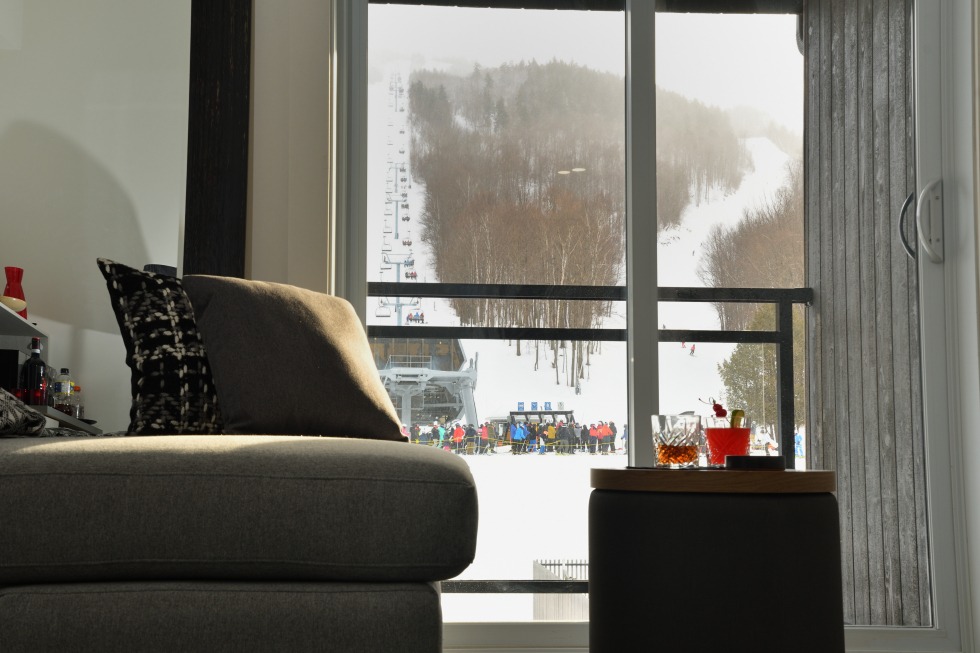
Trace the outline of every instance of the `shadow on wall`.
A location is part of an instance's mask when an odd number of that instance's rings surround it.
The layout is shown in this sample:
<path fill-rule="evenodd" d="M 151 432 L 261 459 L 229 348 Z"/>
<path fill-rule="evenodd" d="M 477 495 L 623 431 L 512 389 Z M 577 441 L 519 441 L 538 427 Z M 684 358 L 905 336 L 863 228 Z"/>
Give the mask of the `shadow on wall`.
<path fill-rule="evenodd" d="M 96 259 L 102 255 L 139 268 L 145 263 L 148 255 L 134 205 L 126 191 L 107 168 L 72 141 L 44 126 L 20 120 L 0 134 L 0 265 L 25 268 L 23 285 L 28 302 L 28 313 L 81 328 L 116 334 L 118 327 L 109 303 L 105 282 L 96 265 Z"/>

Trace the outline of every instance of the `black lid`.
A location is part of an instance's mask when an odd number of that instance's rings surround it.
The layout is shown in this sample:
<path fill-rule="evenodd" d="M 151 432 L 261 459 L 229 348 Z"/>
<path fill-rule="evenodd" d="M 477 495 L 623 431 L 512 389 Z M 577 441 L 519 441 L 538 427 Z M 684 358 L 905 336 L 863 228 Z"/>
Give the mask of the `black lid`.
<path fill-rule="evenodd" d="M 70 372 L 69 368 L 61 368 L 60 372 L 63 374 L 69 374 Z"/>
<path fill-rule="evenodd" d="M 781 456 L 726 455 L 725 460 L 725 468 L 739 470 L 760 470 L 781 471 L 785 470 L 785 459 Z"/>

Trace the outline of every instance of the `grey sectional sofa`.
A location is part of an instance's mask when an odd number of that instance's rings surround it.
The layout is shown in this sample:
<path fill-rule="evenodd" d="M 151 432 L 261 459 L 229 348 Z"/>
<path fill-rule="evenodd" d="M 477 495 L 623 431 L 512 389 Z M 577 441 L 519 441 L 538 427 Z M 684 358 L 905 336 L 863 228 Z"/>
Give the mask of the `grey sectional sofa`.
<path fill-rule="evenodd" d="M 0 650 L 10 653 L 21 651 L 440 651 L 441 619 L 438 581 L 458 575 L 473 558 L 477 521 L 476 494 L 468 468 L 458 457 L 430 448 L 401 443 L 351 439 L 278 436 L 93 437 L 0 439 L 0 612 Z"/>
<path fill-rule="evenodd" d="M 438 582 L 460 574 L 474 558 L 477 528 L 477 494 L 468 466 L 458 457 L 437 449 L 408 444 L 375 368 L 365 331 L 345 301 L 287 286 L 212 277 L 173 279 L 100 260 L 132 373 L 133 405 L 128 433 L 113 437 L 17 437 L 0 439 L 0 652 L 260 651 L 435 652 L 441 649 L 441 614 Z"/>

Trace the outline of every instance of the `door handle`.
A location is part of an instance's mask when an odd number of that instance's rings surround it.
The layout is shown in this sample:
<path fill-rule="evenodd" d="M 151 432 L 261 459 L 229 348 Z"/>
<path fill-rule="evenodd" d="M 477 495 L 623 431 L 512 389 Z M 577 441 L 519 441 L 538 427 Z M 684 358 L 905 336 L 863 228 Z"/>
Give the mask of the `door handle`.
<path fill-rule="evenodd" d="M 916 209 L 916 227 L 920 244 L 930 260 L 934 263 L 941 263 L 943 259 L 943 209 L 942 178 L 932 180 L 923 189 L 918 198 Z M 924 216 L 927 212 L 928 216 L 928 225 L 924 225 Z M 928 206 L 928 211 L 924 210 Z"/>
<path fill-rule="evenodd" d="M 915 193 L 911 192 L 904 202 L 900 212 L 900 217 L 898 223 L 898 230 L 900 241 L 908 256 L 913 260 L 917 258 L 916 253 L 911 247 L 905 232 L 905 224 L 908 208 L 912 205 L 915 200 Z"/>

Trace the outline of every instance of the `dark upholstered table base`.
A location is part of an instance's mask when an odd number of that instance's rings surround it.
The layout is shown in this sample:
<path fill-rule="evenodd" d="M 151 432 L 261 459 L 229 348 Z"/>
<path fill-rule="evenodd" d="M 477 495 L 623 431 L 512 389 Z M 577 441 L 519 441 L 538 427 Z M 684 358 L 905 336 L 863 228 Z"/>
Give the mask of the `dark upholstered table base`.
<path fill-rule="evenodd" d="M 438 589 L 430 583 L 333 583 L 151 582 L 33 585 L 0 589 L 0 647 L 6 653 L 81 651 L 107 653 L 157 652 L 206 653 L 261 651 L 343 651 L 347 653 L 375 653 L 385 651 L 404 653 L 438 653 L 441 649 L 441 612 Z"/>
<path fill-rule="evenodd" d="M 590 653 L 623 653 L 629 651 L 686 652 L 751 651 L 755 653 L 831 653 L 844 651 L 839 525 L 836 499 L 831 493 L 767 494 L 683 493 L 593 490 L 589 510 L 590 566 Z"/>

